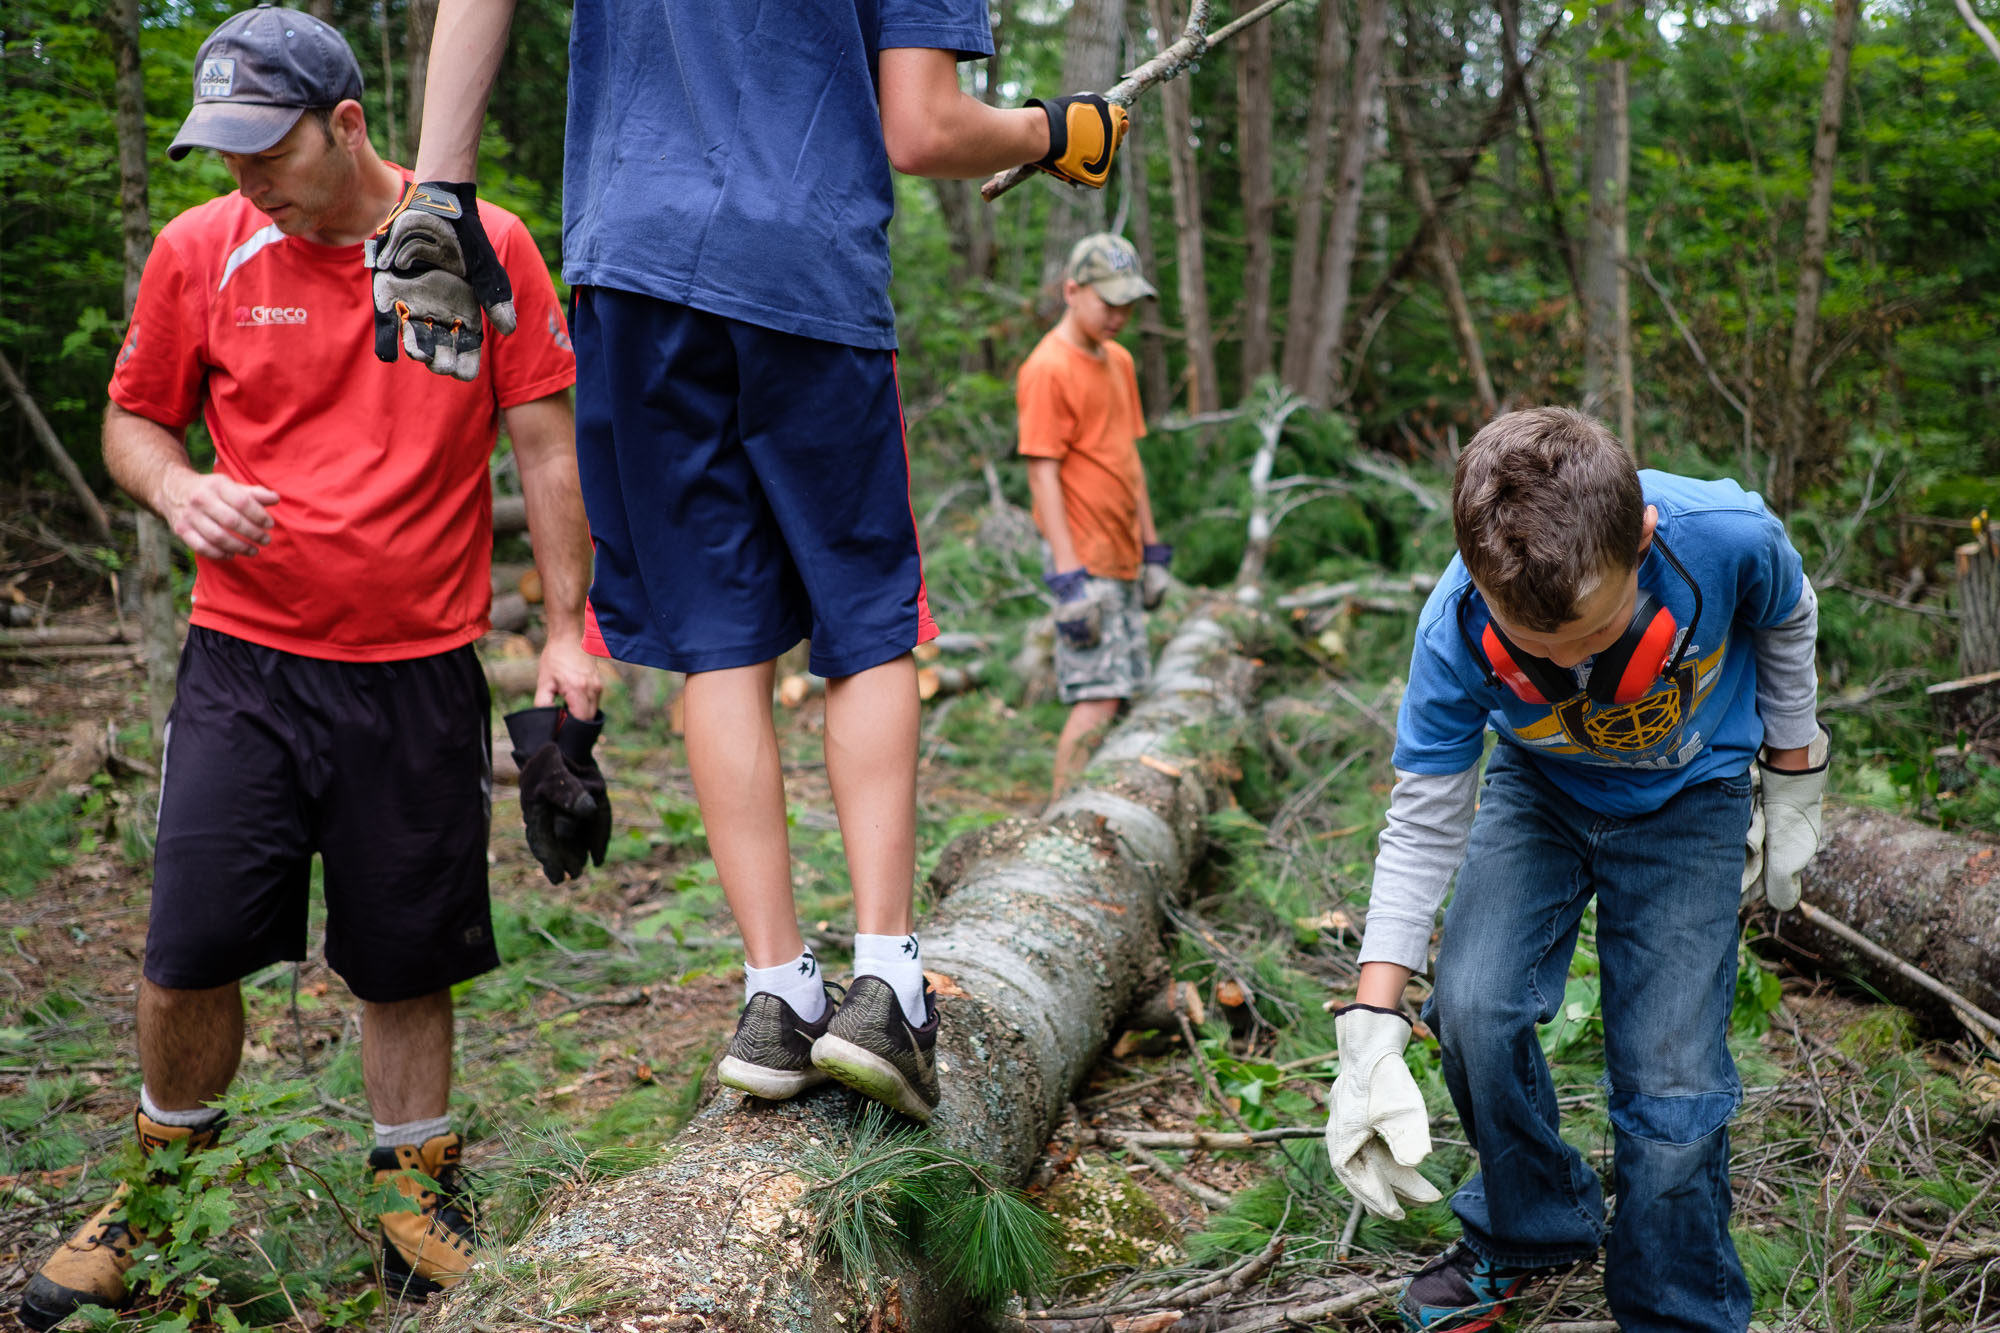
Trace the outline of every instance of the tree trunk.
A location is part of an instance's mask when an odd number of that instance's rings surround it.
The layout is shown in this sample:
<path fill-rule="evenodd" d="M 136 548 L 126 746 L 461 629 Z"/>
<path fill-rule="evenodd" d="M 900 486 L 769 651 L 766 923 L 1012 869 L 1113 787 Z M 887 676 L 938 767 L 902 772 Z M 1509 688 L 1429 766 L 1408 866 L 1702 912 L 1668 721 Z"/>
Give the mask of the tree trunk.
<path fill-rule="evenodd" d="M 1145 127 L 1134 122 L 1128 130 L 1122 152 L 1132 187 L 1130 219 L 1133 241 L 1150 281 L 1159 274 L 1150 203 L 1148 153 L 1153 136 L 1145 132 Z M 1143 408 L 1149 420 L 1169 408 L 1172 393 L 1167 360 L 1164 326 L 1158 300 L 1141 301 L 1138 313 L 1140 349 L 1140 378 Z"/>
<path fill-rule="evenodd" d="M 1125 0 L 1076 0 L 1069 10 L 1064 30 L 1065 43 L 1060 92 L 1103 91 L 1117 80 Z M 1060 311 L 1063 268 L 1073 244 L 1086 234 L 1106 229 L 1106 190 L 1076 189 L 1052 182 L 1050 189 L 1053 199 L 1043 245 L 1041 310 L 1046 318 Z"/>
<path fill-rule="evenodd" d="M 386 150 L 386 155 L 391 161 L 404 162 L 399 134 L 395 102 L 395 82 L 387 4 L 387 0 L 377 0 L 375 11 L 382 67 L 382 88 Z"/>
<path fill-rule="evenodd" d="M 1317 325 L 1318 261 L 1326 184 L 1332 152 L 1332 124 L 1346 62 L 1348 37 L 1342 0 L 1320 0 L 1318 35 L 1306 130 L 1307 154 L 1297 200 L 1288 294 L 1282 379 L 1296 391 L 1305 386 L 1313 337 Z"/>
<path fill-rule="evenodd" d="M 1273 279 L 1272 34 L 1269 21 L 1253 25 L 1241 34 L 1236 55 L 1238 128 L 1236 145 L 1241 182 L 1245 244 L 1243 299 L 1239 320 L 1241 335 L 1241 394 L 1249 394 L 1260 378 L 1272 372 L 1271 288 Z"/>
<path fill-rule="evenodd" d="M 1583 410 L 1610 420 L 1620 437 L 1635 452 L 1631 346 L 1627 211 L 1630 163 L 1629 62 L 1620 58 L 1599 61 L 1594 72 L 1589 220 L 1584 271 L 1585 327 Z M 1601 12 L 1605 28 L 1615 28 L 1629 0 L 1616 0 Z"/>
<path fill-rule="evenodd" d="M 1167 143 L 1176 238 L 1176 272 L 1182 330 L 1191 378 L 1188 411 L 1193 414 L 1220 409 L 1220 391 L 1207 295 L 1200 185 L 1192 125 L 1189 83 L 1185 77 L 1159 84 L 1164 132 Z M 1174 13 L 1171 0 L 1151 0 L 1151 13 L 1164 42 L 1180 30 L 1183 21 Z"/>
<path fill-rule="evenodd" d="M 1350 292 L 1370 143 L 1373 137 L 1367 120 L 1377 103 L 1387 31 L 1387 0 L 1360 0 L 1359 24 L 1331 212 L 1318 275 L 1319 297 L 1315 328 L 1301 391 L 1314 405 L 1323 407 L 1332 401 L 1339 384 L 1343 328 Z"/>
<path fill-rule="evenodd" d="M 1835 0 L 1834 25 L 1815 138 L 1783 407 L 1783 427 L 1773 463 L 1771 505 L 1780 516 L 1789 513 L 1796 496 L 1796 471 L 1812 428 L 1810 373 L 1812 352 L 1816 341 L 1829 231 L 1837 147 L 1851 54 L 1857 26 L 1858 0 Z"/>
<path fill-rule="evenodd" d="M 1432 233 L 1431 266 L 1437 278 L 1477 399 L 1481 422 L 1491 420 L 1498 412 L 1498 402 L 1484 355 L 1482 341 L 1462 285 L 1455 251 L 1449 234 L 1437 210 L 1430 186 L 1409 132 L 1409 118 L 1401 113 L 1401 102 L 1390 103 L 1397 120 L 1397 132 L 1406 183 L 1423 225 Z"/>
<path fill-rule="evenodd" d="M 121 224 L 124 242 L 124 298 L 126 319 L 131 320 L 141 278 L 152 245 L 139 0 L 115 0 L 111 13 L 116 72 L 117 101 L 115 119 L 119 145 Z M 132 579 L 135 609 L 142 626 L 150 724 L 155 747 L 164 745 L 166 721 L 175 693 L 180 634 L 178 610 L 172 584 L 173 539 L 163 520 L 141 505 L 137 513 L 137 549 Z"/>
<path fill-rule="evenodd" d="M 1506 73 L 1529 130 L 1536 159 L 1538 175 L 1550 210 L 1551 228 L 1560 251 L 1572 295 L 1578 307 L 1583 306 L 1583 288 L 1577 265 L 1575 246 L 1567 226 L 1566 210 L 1552 170 L 1536 104 L 1526 85 L 1526 77 L 1519 58 L 1518 0 L 1500 0 L 1499 9 L 1503 29 L 1502 52 Z"/>
<path fill-rule="evenodd" d="M 1872 808 L 1828 805 L 1822 849 L 1804 873 L 1804 900 L 1956 991 L 1988 1013 L 2000 1012 L 2000 847 Z M 1952 1019 L 1948 1003 L 1829 932 L 1790 912 L 1778 918 L 1772 932 L 1794 964 L 1858 977 L 1888 999 L 1944 1021 Z"/>
<path fill-rule="evenodd" d="M 1163 651 L 1153 687 L 1102 747 L 1081 788 L 1060 802 L 1047 821 L 1015 820 L 967 835 L 948 848 L 931 880 L 944 901 L 923 924 L 929 962 L 943 998 L 939 1067 L 945 1095 L 932 1130 L 942 1147 L 987 1161 L 1008 1181 L 1024 1181 L 1069 1101 L 1130 1007 L 1148 991 L 1162 924 L 1161 895 L 1180 891 L 1206 840 L 1206 815 L 1223 799 L 1190 727 L 1240 712 L 1251 672 L 1216 621 L 1199 613 Z M 622 1293 L 591 1321 L 605 1328 L 726 1328 L 733 1333 L 829 1333 L 891 1327 L 910 1333 L 968 1328 L 965 1310 L 937 1273 L 922 1268 L 882 1273 L 874 1301 L 816 1262 L 803 1202 L 811 1183 L 798 1164 L 808 1141 L 838 1152 L 851 1138 L 857 1100 L 837 1088 L 774 1104 L 718 1095 L 679 1136 L 665 1165 L 565 1193 L 508 1256 L 509 1279 L 476 1275 L 447 1294 L 431 1326 L 457 1333 L 536 1333 L 537 1323 L 510 1307 L 519 1282 L 588 1272 L 597 1289 Z"/>
<path fill-rule="evenodd" d="M 308 11 L 312 16 L 331 26 L 334 21 L 334 0 L 309 0 Z"/>
<path fill-rule="evenodd" d="M 408 128 L 408 162 L 413 165 L 418 156 L 423 119 L 428 63 L 439 0 L 405 0 L 406 35 L 405 56 L 407 64 L 407 93 L 404 118 Z"/>
<path fill-rule="evenodd" d="M 1957 582 L 1956 603 L 1959 614 L 1961 635 L 1959 665 L 1961 677 L 2000 671 L 2000 550 L 1991 531 L 1982 524 L 1978 540 L 1955 548 Z"/>

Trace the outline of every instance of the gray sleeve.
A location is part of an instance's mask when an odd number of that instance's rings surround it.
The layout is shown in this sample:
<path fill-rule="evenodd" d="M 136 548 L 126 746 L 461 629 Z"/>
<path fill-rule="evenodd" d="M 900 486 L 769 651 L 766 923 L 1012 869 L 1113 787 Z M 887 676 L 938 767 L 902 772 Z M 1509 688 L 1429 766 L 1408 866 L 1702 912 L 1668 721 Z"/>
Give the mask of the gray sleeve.
<path fill-rule="evenodd" d="M 1440 775 L 1420 774 L 1398 769 L 1380 842 L 1359 962 L 1390 961 L 1420 972 L 1426 970 L 1435 918 L 1452 876 L 1461 864 L 1473 820 L 1478 782 L 1478 764 L 1460 772 Z"/>
<path fill-rule="evenodd" d="M 1817 600 L 1810 579 L 1802 574 L 1800 598 L 1791 613 L 1777 625 L 1752 630 L 1757 671 L 1756 706 L 1765 728 L 1765 744 L 1776 749 L 1807 746 L 1818 735 L 1815 660 L 1817 629 Z"/>

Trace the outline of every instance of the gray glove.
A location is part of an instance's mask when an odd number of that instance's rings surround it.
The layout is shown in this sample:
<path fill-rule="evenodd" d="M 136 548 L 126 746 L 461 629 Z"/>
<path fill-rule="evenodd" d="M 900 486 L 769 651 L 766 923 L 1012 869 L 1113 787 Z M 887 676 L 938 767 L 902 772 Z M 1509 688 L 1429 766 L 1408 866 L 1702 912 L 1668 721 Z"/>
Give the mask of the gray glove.
<path fill-rule="evenodd" d="M 1819 848 L 1823 826 L 1823 800 L 1829 767 L 1830 735 L 1823 726 L 1808 748 L 1809 769 L 1790 772 L 1774 769 L 1760 759 L 1753 772 L 1753 814 L 1746 840 L 1746 860 L 1742 886 L 1744 905 L 1753 905 L 1760 897 L 1778 911 L 1792 910 L 1801 898 L 1801 872 Z"/>
<path fill-rule="evenodd" d="M 1058 604 L 1054 613 L 1054 628 L 1073 649 L 1089 649 L 1100 644 L 1102 629 L 1102 612 L 1097 600 L 1089 591 L 1087 571 L 1081 568 L 1044 575 L 1044 582 L 1058 598 Z"/>
<path fill-rule="evenodd" d="M 1173 546 L 1162 544 L 1146 544 L 1143 548 L 1143 561 L 1141 575 L 1141 596 L 1144 609 L 1154 611 L 1163 601 L 1171 581 L 1169 569 L 1173 555 Z"/>
<path fill-rule="evenodd" d="M 1431 1150 L 1427 1107 L 1402 1058 L 1412 1032 L 1410 1021 L 1399 1012 L 1354 1003 L 1335 1011 L 1340 1071 L 1330 1096 L 1326 1141 L 1333 1171 L 1355 1200 L 1373 1214 L 1395 1220 L 1404 1218 L 1403 1199 L 1419 1205 L 1440 1200 L 1441 1192 L 1415 1169 Z"/>
<path fill-rule="evenodd" d="M 399 336 L 404 354 L 439 374 L 469 382 L 477 378 L 483 334 L 482 309 L 502 335 L 513 332 L 517 322 L 510 281 L 479 221 L 475 186 L 470 183 L 408 183 L 397 206 L 366 243 L 364 259 L 372 274 L 376 357 L 385 362 L 395 361 Z"/>

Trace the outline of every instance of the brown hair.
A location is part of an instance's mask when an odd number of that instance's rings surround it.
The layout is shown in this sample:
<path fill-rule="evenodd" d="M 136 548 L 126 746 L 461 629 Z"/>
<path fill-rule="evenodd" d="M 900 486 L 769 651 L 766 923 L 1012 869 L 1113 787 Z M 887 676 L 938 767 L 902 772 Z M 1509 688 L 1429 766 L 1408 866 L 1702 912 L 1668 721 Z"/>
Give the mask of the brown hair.
<path fill-rule="evenodd" d="M 1523 629 L 1551 632 L 1578 618 L 1580 598 L 1596 587 L 1599 578 L 1632 569 L 1638 557 L 1645 506 L 1634 456 L 1602 422 L 1572 408 L 1544 407 L 1502 414 L 1479 431 L 1459 458 L 1453 488 L 1453 517 L 1457 545 L 1470 576 L 1497 612 Z"/>

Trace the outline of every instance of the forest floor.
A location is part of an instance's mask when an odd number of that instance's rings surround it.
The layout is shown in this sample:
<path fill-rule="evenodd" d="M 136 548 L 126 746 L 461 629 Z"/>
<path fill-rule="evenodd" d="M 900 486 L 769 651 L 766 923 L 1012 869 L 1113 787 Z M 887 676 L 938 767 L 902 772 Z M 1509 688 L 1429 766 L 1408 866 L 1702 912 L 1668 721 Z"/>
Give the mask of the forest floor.
<path fill-rule="evenodd" d="M 1211 821 L 1211 850 L 1169 945 L 1177 976 L 1198 988 L 1208 1017 L 1184 1032 L 1128 1033 L 1082 1088 L 1028 1189 L 1061 1223 L 1057 1272 L 1008 1313 L 1044 1330 L 1221 1329 L 1305 1309 L 1331 1296 L 1402 1275 L 1447 1244 L 1456 1226 L 1442 1204 L 1396 1224 L 1357 1215 L 1328 1170 L 1316 1136 L 1335 1059 L 1330 1003 L 1350 994 L 1374 833 L 1386 800 L 1397 671 L 1412 618 L 1366 608 L 1334 618 L 1245 625 L 1246 645 L 1267 667 L 1253 724 L 1235 756 L 1235 802 Z M 497 1243 L 522 1232 L 550 1191 L 646 1161 L 693 1112 L 740 1003 L 740 953 L 706 850 L 681 747 L 655 683 L 612 691 L 604 756 L 617 816 L 610 861 L 574 887 L 550 887 L 524 849 L 509 787 L 497 788 L 490 856 L 501 969 L 459 989 L 457 1115 L 488 1198 L 486 1229 Z M 1761 965 L 1746 949 L 1733 1041 L 1747 1094 L 1734 1128 L 1736 1231 L 1764 1327 L 1801 1329 L 2000 1328 L 2000 1132 L 1967 1051 L 1921 1030 L 1909 1015 Z M 120 1164 L 138 1084 L 130 1024 L 145 927 L 155 777 L 143 758 L 34 805 L 25 797 L 79 720 L 109 726 L 124 754 L 146 753 L 143 681 L 132 659 L 0 661 L 0 1303 L 9 1302 L 57 1239 L 102 1198 Z M 368 1141 L 355 1002 L 320 960 L 317 933 L 306 963 L 269 968 L 245 982 L 249 1035 L 234 1114 L 296 1129 L 258 1188 L 218 1191 L 208 1280 L 166 1283 L 134 1317 L 146 1328 L 393 1327 L 413 1312 L 376 1305 L 363 1159 Z M 1060 709 L 1042 681 L 1004 666 L 1029 622 L 1002 627 L 987 687 L 927 704 L 919 794 L 923 872 L 958 832 L 1043 806 Z M 836 978 L 844 969 L 850 899 L 820 753 L 821 707 L 777 710 L 791 804 L 799 911 Z M 1544 1031 L 1569 1139 L 1610 1176 L 1594 954 L 1587 926 L 1561 1016 Z M 1515 1328 L 1609 1329 L 1600 1276 L 1591 1268 L 1535 1289 Z M 1426 1032 L 1412 1052 L 1435 1117 L 1431 1176 L 1447 1188 L 1472 1168 Z M 1307 1136 L 1236 1152 L 1119 1148 L 1119 1131 L 1267 1130 L 1290 1126 Z M 1164 1293 L 1179 1281 L 1235 1267 L 1240 1280 L 1196 1313 L 1168 1318 Z M 1327 1327 L 1395 1327 L 1386 1296 L 1323 1323 Z M 543 1307 L 537 1322 L 585 1333 L 593 1306 Z"/>

